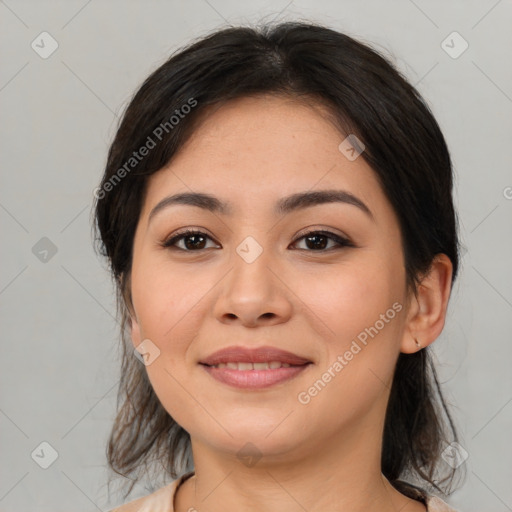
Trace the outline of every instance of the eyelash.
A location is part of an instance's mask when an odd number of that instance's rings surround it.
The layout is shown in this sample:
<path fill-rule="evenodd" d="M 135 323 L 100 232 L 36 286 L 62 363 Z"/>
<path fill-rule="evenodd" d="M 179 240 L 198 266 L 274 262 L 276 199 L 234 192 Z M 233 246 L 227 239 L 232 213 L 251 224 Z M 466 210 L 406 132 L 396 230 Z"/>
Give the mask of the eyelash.
<path fill-rule="evenodd" d="M 313 230 L 302 235 L 293 242 L 295 243 L 302 239 L 312 235 L 322 235 L 334 241 L 340 245 L 334 248 L 317 250 L 305 249 L 298 249 L 308 252 L 327 252 L 345 247 L 356 247 L 349 239 L 340 236 L 328 231 L 322 230 Z M 188 229 L 175 235 L 161 243 L 161 246 L 168 249 L 179 250 L 185 252 L 199 252 L 206 249 L 192 250 L 179 248 L 175 246 L 176 242 L 189 236 L 194 235 L 201 235 L 212 240 L 207 234 L 201 231 L 192 229 Z"/>

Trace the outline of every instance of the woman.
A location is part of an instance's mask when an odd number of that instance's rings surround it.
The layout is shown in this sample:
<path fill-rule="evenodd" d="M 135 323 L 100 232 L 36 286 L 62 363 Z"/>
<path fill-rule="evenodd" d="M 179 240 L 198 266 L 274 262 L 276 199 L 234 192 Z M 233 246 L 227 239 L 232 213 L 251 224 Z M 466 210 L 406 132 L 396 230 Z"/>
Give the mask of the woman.
<path fill-rule="evenodd" d="M 156 460 L 162 465 L 161 474 L 177 480 L 114 510 L 118 511 L 327 511 L 451 511 L 447 504 L 431 493 L 451 483 L 457 464 L 447 464 L 442 454 L 458 439 L 441 394 L 428 349 L 443 330 L 450 293 L 458 268 L 457 220 L 452 199 L 452 167 L 445 141 L 436 121 L 417 91 L 377 51 L 327 27 L 304 23 L 285 23 L 256 29 L 243 27 L 220 30 L 182 49 L 148 77 L 128 106 L 110 149 L 102 182 L 96 191 L 96 219 L 102 253 L 108 257 L 117 288 L 122 330 L 123 361 L 118 413 L 107 448 L 111 469 L 135 482 Z"/>

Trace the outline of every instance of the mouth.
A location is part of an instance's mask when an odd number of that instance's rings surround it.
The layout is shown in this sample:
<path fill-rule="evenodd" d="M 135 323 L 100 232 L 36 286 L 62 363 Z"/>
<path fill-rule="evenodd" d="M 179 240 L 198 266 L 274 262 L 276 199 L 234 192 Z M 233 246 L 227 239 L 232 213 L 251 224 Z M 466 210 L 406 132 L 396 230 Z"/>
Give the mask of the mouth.
<path fill-rule="evenodd" d="M 241 346 L 231 346 L 214 353 L 199 363 L 210 376 L 217 381 L 229 386 L 241 389 L 256 390 L 270 387 L 285 382 L 301 374 L 314 363 L 306 358 L 293 353 L 270 346 L 254 348 L 248 348 Z"/>
<path fill-rule="evenodd" d="M 219 363 L 215 365 L 200 364 L 204 369 L 212 378 L 221 383 L 230 387 L 247 390 L 259 390 L 269 388 L 288 381 L 298 376 L 306 371 L 313 363 L 306 363 L 298 365 L 291 365 L 288 363 L 282 363 L 277 361 L 256 363 L 238 362 Z"/>

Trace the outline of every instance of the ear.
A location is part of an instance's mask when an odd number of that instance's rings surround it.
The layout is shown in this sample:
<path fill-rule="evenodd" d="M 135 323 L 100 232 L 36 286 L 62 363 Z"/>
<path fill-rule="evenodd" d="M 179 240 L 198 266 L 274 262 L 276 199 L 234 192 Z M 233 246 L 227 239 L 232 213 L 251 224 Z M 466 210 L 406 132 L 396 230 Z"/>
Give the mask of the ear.
<path fill-rule="evenodd" d="M 140 327 L 137 319 L 134 313 L 131 313 L 129 323 L 130 321 L 130 327 L 131 337 L 134 348 L 136 348 L 142 341 L 140 330 Z"/>
<path fill-rule="evenodd" d="M 128 323 L 129 323 L 132 342 L 135 349 L 140 344 L 142 340 L 139 323 L 135 312 L 131 295 L 131 272 L 121 275 L 120 282 L 124 303 L 129 315 Z"/>
<path fill-rule="evenodd" d="M 418 287 L 417 296 L 412 295 L 407 314 L 406 324 L 401 346 L 401 353 L 413 353 L 433 343 L 441 333 L 445 323 L 448 301 L 450 296 L 453 267 L 451 260 L 444 254 L 437 254 L 434 258 L 430 269 Z"/>

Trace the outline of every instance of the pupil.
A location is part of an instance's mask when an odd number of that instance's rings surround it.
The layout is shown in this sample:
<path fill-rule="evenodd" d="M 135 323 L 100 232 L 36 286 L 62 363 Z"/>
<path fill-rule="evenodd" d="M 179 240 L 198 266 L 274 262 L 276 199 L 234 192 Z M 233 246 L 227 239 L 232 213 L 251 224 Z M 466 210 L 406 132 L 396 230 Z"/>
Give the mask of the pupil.
<path fill-rule="evenodd" d="M 185 240 L 186 241 L 185 244 L 188 249 L 193 248 L 198 248 L 197 243 L 192 242 L 191 244 L 187 243 L 192 239 L 197 239 L 195 238 L 203 239 L 204 242 L 204 237 L 203 237 L 200 235 L 188 235 Z"/>
<path fill-rule="evenodd" d="M 321 243 L 319 247 L 318 244 L 313 244 L 317 247 L 316 248 L 325 248 L 326 244 L 326 237 L 323 235 L 317 234 L 315 235 L 311 235 L 307 237 L 307 241 L 320 238 L 323 239 L 324 243 Z"/>

